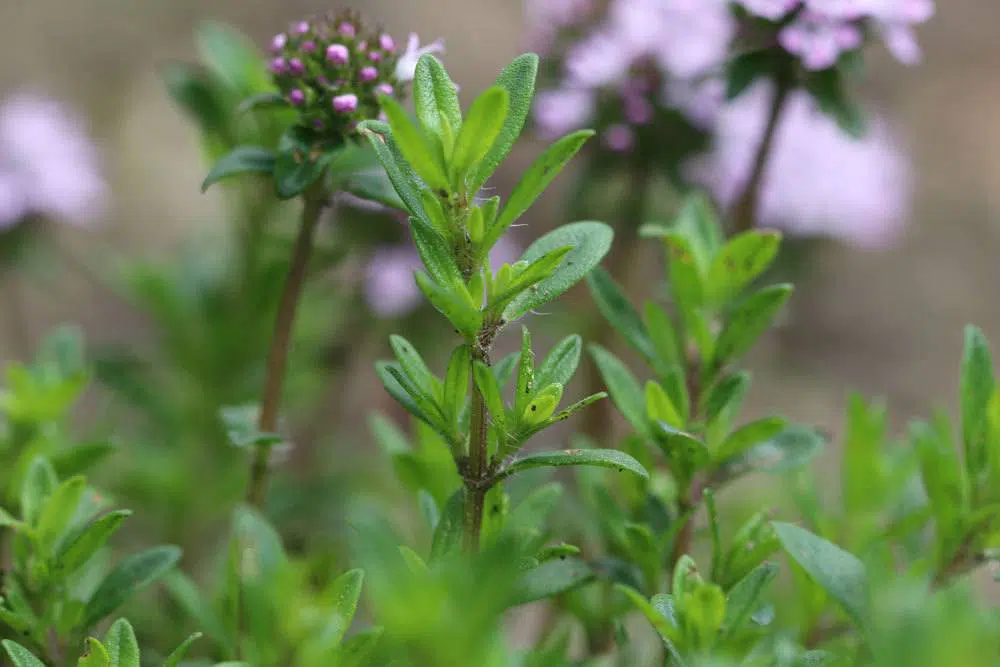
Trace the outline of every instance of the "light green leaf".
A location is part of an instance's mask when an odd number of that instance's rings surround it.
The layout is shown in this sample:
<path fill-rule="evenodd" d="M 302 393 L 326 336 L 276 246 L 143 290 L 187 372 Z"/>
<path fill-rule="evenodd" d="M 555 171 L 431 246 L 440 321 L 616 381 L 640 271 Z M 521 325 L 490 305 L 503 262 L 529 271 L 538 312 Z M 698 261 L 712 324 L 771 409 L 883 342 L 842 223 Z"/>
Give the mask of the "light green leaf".
<path fill-rule="evenodd" d="M 490 247 L 497 242 L 509 227 L 527 211 L 566 165 L 577 153 L 587 140 L 595 134 L 592 130 L 579 130 L 560 139 L 543 152 L 522 176 L 512 192 L 508 201 L 493 225 L 489 228 L 484 245 Z"/>
<path fill-rule="evenodd" d="M 652 380 L 646 382 L 645 391 L 645 400 L 646 412 L 649 419 L 655 421 L 662 421 L 675 428 L 682 430 L 685 426 L 685 420 L 673 403 L 667 393 L 659 383 Z"/>
<path fill-rule="evenodd" d="M 431 223 L 423 210 L 421 202 L 421 187 L 412 168 L 402 157 L 400 150 L 388 124 L 380 121 L 366 120 L 358 124 L 359 133 L 367 138 L 394 189 L 406 206 L 407 210 L 422 224 L 431 227 Z"/>
<path fill-rule="evenodd" d="M 434 190 L 448 190 L 449 184 L 443 165 L 438 158 L 438 153 L 434 151 L 424 135 L 400 104 L 392 97 L 383 95 L 379 97 L 383 110 L 388 118 L 392 134 L 402 156 L 417 175 Z"/>
<path fill-rule="evenodd" d="M 253 146 L 238 146 L 217 161 L 212 167 L 201 184 L 202 193 L 218 182 L 233 176 L 249 173 L 266 174 L 272 174 L 275 168 L 276 156 L 274 152 L 264 148 Z"/>
<path fill-rule="evenodd" d="M 22 487 L 20 497 L 22 517 L 25 522 L 32 526 L 37 525 L 45 501 L 56 487 L 58 482 L 54 471 L 50 463 L 44 457 L 35 457 L 30 464 L 22 482 Z"/>
<path fill-rule="evenodd" d="M 126 619 L 122 618 L 115 621 L 110 628 L 105 638 L 105 642 L 110 660 L 110 667 L 140 667 L 140 651 L 133 627 Z"/>
<path fill-rule="evenodd" d="M 114 611 L 143 588 L 156 580 L 176 564 L 181 555 L 180 549 L 174 546 L 161 546 L 128 557 L 112 570 L 104 579 L 86 604 L 83 628 L 89 628 Z"/>
<path fill-rule="evenodd" d="M 976 480 L 977 476 L 984 472 L 987 464 L 987 450 L 986 441 L 988 408 L 995 386 L 992 359 L 989 344 L 981 330 L 970 325 L 965 331 L 965 338 L 960 381 L 961 424 L 965 463 L 969 480 Z"/>
<path fill-rule="evenodd" d="M 459 488 L 449 498 L 445 506 L 437 526 L 434 532 L 429 560 L 433 564 L 459 548 L 462 539 L 465 502 L 465 488 Z"/>
<path fill-rule="evenodd" d="M 592 295 L 601 313 L 616 330 L 649 362 L 655 364 L 657 360 L 657 354 L 644 323 L 629 301 L 624 291 L 602 267 L 597 267 L 586 277 Z"/>
<path fill-rule="evenodd" d="M 333 596 L 336 601 L 336 615 L 332 622 L 332 626 L 328 626 L 326 630 L 329 634 L 324 637 L 332 643 L 339 644 L 352 623 L 360 597 L 364 579 L 364 572 L 360 569 L 353 569 L 340 576 L 332 585 Z"/>
<path fill-rule="evenodd" d="M 333 663 L 338 667 L 361 667 L 369 664 L 369 659 L 376 647 L 384 632 L 383 628 L 376 627 L 360 631 L 352 636 L 337 649 Z"/>
<path fill-rule="evenodd" d="M 707 287 L 709 301 L 716 306 L 723 305 L 735 297 L 754 279 L 770 266 L 777 255 L 781 240 L 780 233 L 773 231 L 751 230 L 737 235 L 730 239 L 715 258 L 708 272 Z"/>
<path fill-rule="evenodd" d="M 439 60 L 430 54 L 424 54 L 417 62 L 413 84 L 413 93 L 414 105 L 418 118 L 425 133 L 437 138 L 443 149 L 443 155 L 450 155 L 454 140 L 462 125 L 462 117 L 455 85 Z"/>
<path fill-rule="evenodd" d="M 174 570 L 166 575 L 164 579 L 165 588 L 174 601 L 190 619 L 193 625 L 201 629 L 221 648 L 225 651 L 231 650 L 223 623 L 213 604 L 204 598 L 198 586 L 186 575 L 178 570 Z"/>
<path fill-rule="evenodd" d="M 100 641 L 92 637 L 88 637 L 85 642 L 83 655 L 78 660 L 77 667 L 110 667 L 111 663 L 111 658 L 108 651 Z"/>
<path fill-rule="evenodd" d="M 484 91 L 471 105 L 457 138 L 451 160 L 449 165 L 456 183 L 479 164 L 491 149 L 503 127 L 508 113 L 509 95 L 506 89 L 495 86 Z"/>
<path fill-rule="evenodd" d="M 86 488 L 86 479 L 82 476 L 78 475 L 67 480 L 58 486 L 46 500 L 40 513 L 37 530 L 37 536 L 40 548 L 46 553 L 51 553 L 68 528 L 76 515 L 81 499 Z"/>
<path fill-rule="evenodd" d="M 469 190 L 476 191 L 489 178 L 506 158 L 520 135 L 531 109 L 538 69 L 539 59 L 536 54 L 525 54 L 516 58 L 501 73 L 495 84 L 508 92 L 508 112 L 502 129 L 488 152 L 479 164 L 476 177 Z"/>
<path fill-rule="evenodd" d="M 515 582 L 509 606 L 518 606 L 562 594 L 585 584 L 595 579 L 597 573 L 584 561 L 577 558 L 567 558 L 563 559 L 548 560 L 521 574 Z"/>
<path fill-rule="evenodd" d="M 704 278 L 690 243 L 687 238 L 674 230 L 664 234 L 663 241 L 668 257 L 667 272 L 671 296 L 680 313 L 682 323 L 692 337 L 696 337 L 696 314 L 704 300 Z"/>
<path fill-rule="evenodd" d="M 749 350 L 752 346 L 771 326 L 775 317 L 784 306 L 793 292 L 793 287 L 787 283 L 768 287 L 755 292 L 738 304 L 726 318 L 724 326 L 716 344 L 714 361 L 717 368 L 736 360 Z"/>
<path fill-rule="evenodd" d="M 3 639 L 2 643 L 15 667 L 46 667 L 43 663 L 24 647 L 17 643 L 7 639 Z"/>
<path fill-rule="evenodd" d="M 390 345 L 405 375 L 421 392 L 425 399 L 434 404 L 438 401 L 442 391 L 440 380 L 433 375 L 421 356 L 409 341 L 399 335 L 390 335 Z"/>
<path fill-rule="evenodd" d="M 195 632 L 189 636 L 176 648 L 169 655 L 163 663 L 162 667 L 178 667 L 193 643 L 203 636 L 201 632 Z"/>
<path fill-rule="evenodd" d="M 760 419 L 749 423 L 739 428 L 728 436 L 713 454 L 713 460 L 722 461 L 742 454 L 748 450 L 777 436 L 788 428 L 787 422 L 778 416 Z"/>
<path fill-rule="evenodd" d="M 602 467 L 614 469 L 620 472 L 628 471 L 643 479 L 648 479 L 649 473 L 635 458 L 618 450 L 604 449 L 572 449 L 566 450 L 534 453 L 518 459 L 500 473 L 499 477 L 504 478 L 529 469 L 541 467 L 590 466 Z"/>
<path fill-rule="evenodd" d="M 199 25 L 196 32 L 196 46 L 202 62 L 230 87 L 233 91 L 242 96 L 249 95 L 266 89 L 270 84 L 263 60 L 253 41 L 232 26 L 217 21 L 206 21 Z"/>
<path fill-rule="evenodd" d="M 506 431 L 506 424 L 504 404 L 496 378 L 488 366 L 476 360 L 473 364 L 473 373 L 476 386 L 484 399 L 493 425 L 502 433 Z"/>
<path fill-rule="evenodd" d="M 482 311 L 471 303 L 468 292 L 461 283 L 457 283 L 453 286 L 446 288 L 436 282 L 425 273 L 419 271 L 414 275 L 418 287 L 432 305 L 447 318 L 452 325 L 462 334 L 468 336 L 474 336 L 479 330 L 483 321 Z"/>
<path fill-rule="evenodd" d="M 647 619 L 665 644 L 673 659 L 673 663 L 678 667 L 687 667 L 686 663 L 677 651 L 676 645 L 681 638 L 679 630 L 668 615 L 661 611 L 662 604 L 655 606 L 640 593 L 633 588 L 619 584 L 615 584 L 614 588 L 625 596 Z"/>
<path fill-rule="evenodd" d="M 680 364 L 683 358 L 678 340 L 679 335 L 670 317 L 664 309 L 652 301 L 645 303 L 643 322 L 645 331 L 654 351 L 655 366 L 658 372 L 662 373 L 673 366 Z"/>
<path fill-rule="evenodd" d="M 457 421 L 468 401 L 468 391 L 471 374 L 471 359 L 470 350 L 467 345 L 463 344 L 455 349 L 450 358 L 443 387 L 443 407 L 447 414 L 449 424 L 457 425 Z"/>
<path fill-rule="evenodd" d="M 821 587 L 839 604 L 862 633 L 868 634 L 871 626 L 870 591 L 867 571 L 863 563 L 853 555 L 830 542 L 794 525 L 780 522 L 771 523 L 787 554 L 803 568 L 816 583 Z"/>
<path fill-rule="evenodd" d="M 573 247 L 553 274 L 517 297 L 505 308 L 503 316 L 506 321 L 510 322 L 518 319 L 530 311 L 558 297 L 584 277 L 601 261 L 610 248 L 613 232 L 609 226 L 599 222 L 578 222 L 560 227 L 537 240 L 527 249 L 521 259 L 530 263 L 559 248 Z"/>
<path fill-rule="evenodd" d="M 638 433 L 648 439 L 653 439 L 653 431 L 647 416 L 643 389 L 627 367 L 609 351 L 597 344 L 591 344 L 588 348 L 607 387 L 612 400 L 617 408 Z"/>

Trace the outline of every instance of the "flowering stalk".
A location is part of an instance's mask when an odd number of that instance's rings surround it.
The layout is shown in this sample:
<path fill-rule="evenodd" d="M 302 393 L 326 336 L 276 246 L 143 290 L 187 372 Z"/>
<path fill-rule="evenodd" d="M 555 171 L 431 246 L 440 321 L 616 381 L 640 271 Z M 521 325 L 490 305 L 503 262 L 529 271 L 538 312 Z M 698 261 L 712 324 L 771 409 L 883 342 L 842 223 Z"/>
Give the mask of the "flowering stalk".
<path fill-rule="evenodd" d="M 315 231 L 328 200 L 327 192 L 323 186 L 315 186 L 304 197 L 304 206 L 297 237 L 275 319 L 274 331 L 268 355 L 264 385 L 257 426 L 260 433 L 277 433 L 281 394 L 291 343 L 291 338 L 298 306 L 305 284 Z M 249 504 L 258 508 L 263 506 L 266 495 L 270 444 L 257 444 L 253 455 L 247 499 Z"/>

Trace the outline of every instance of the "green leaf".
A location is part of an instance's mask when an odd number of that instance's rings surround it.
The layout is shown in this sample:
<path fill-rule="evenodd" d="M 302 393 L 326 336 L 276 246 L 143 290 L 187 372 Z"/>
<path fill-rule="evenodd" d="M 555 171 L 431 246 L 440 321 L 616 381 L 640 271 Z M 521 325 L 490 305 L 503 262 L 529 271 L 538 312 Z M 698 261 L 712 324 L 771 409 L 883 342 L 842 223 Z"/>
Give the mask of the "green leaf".
<path fill-rule="evenodd" d="M 539 59 L 536 54 L 524 54 L 513 60 L 501 73 L 495 84 L 508 92 L 508 112 L 502 129 L 487 154 L 480 162 L 475 180 L 471 185 L 470 191 L 477 191 L 482 184 L 486 182 L 508 155 L 521 133 L 531 109 L 538 69 Z"/>
<path fill-rule="evenodd" d="M 537 387 L 547 387 L 545 385 L 535 382 L 535 358 L 531 344 L 531 337 L 528 328 L 522 326 L 521 346 L 513 409 L 514 415 L 522 415 L 529 402 L 533 399 L 537 392 Z"/>
<path fill-rule="evenodd" d="M 75 476 L 60 484 L 46 500 L 40 514 L 37 529 L 37 537 L 40 547 L 45 554 L 51 553 L 68 528 L 75 517 L 86 486 L 86 479 L 82 476 Z"/>
<path fill-rule="evenodd" d="M 111 663 L 111 659 L 108 651 L 102 643 L 93 637 L 88 637 L 85 641 L 84 651 L 82 656 L 78 660 L 77 667 L 110 667 Z"/>
<path fill-rule="evenodd" d="M 704 298 L 704 278 L 691 245 L 687 238 L 674 230 L 664 234 L 663 241 L 668 257 L 667 272 L 671 296 L 680 313 L 682 323 L 686 329 L 692 330 L 695 324 L 696 312 L 702 305 Z"/>
<path fill-rule="evenodd" d="M 494 86 L 483 92 L 471 105 L 456 141 L 450 164 L 455 179 L 460 180 L 480 163 L 490 150 L 502 129 L 508 113 L 509 95 L 505 88 Z"/>
<path fill-rule="evenodd" d="M 830 595 L 843 609 L 858 629 L 867 635 L 871 626 L 870 593 L 868 575 L 865 566 L 858 558 L 830 542 L 794 525 L 780 522 L 771 523 L 787 554 L 804 569 L 814 581 Z"/>
<path fill-rule="evenodd" d="M 203 134 L 214 138 L 225 137 L 228 133 L 230 118 L 228 105 L 224 103 L 215 83 L 204 69 L 181 63 L 167 63 L 160 71 L 160 75 L 171 97 L 198 125 Z"/>
<path fill-rule="evenodd" d="M 440 380 L 433 375 L 421 356 L 409 341 L 398 335 L 390 335 L 390 344 L 403 372 L 412 383 L 419 389 L 427 401 L 437 404 L 442 390 Z"/>
<path fill-rule="evenodd" d="M 114 452 L 116 448 L 111 442 L 98 441 L 76 445 L 64 450 L 52 453 L 50 461 L 59 479 L 67 478 L 85 472 Z"/>
<path fill-rule="evenodd" d="M 236 114 L 242 114 L 251 111 L 264 108 L 287 108 L 291 106 L 289 102 L 280 92 L 274 91 L 267 91 L 248 96 L 239 103 L 236 108 Z"/>
<path fill-rule="evenodd" d="M 546 561 L 520 575 L 514 584 L 509 607 L 518 606 L 562 594 L 588 583 L 596 578 L 596 572 L 584 561 L 577 558 L 566 558 Z"/>
<path fill-rule="evenodd" d="M 476 360 L 473 364 L 473 374 L 476 386 L 484 398 L 492 424 L 502 432 L 506 430 L 504 404 L 496 378 L 488 366 Z"/>
<path fill-rule="evenodd" d="M 443 389 L 443 398 L 442 403 L 450 424 L 456 425 L 459 418 L 468 401 L 468 391 L 471 374 L 471 356 L 469 347 L 464 344 L 457 347 L 452 354 L 447 369 Z"/>
<path fill-rule="evenodd" d="M 738 359 L 749 350 L 752 346 L 771 326 L 776 315 L 784 306 L 793 292 L 793 286 L 789 284 L 782 284 L 767 287 L 752 294 L 737 305 L 727 316 L 715 348 L 714 362 L 717 367 L 721 367 Z"/>
<path fill-rule="evenodd" d="M 110 628 L 105 638 L 105 644 L 107 648 L 110 660 L 110 667 L 140 667 L 140 652 L 134 630 L 126 619 L 122 618 L 115 621 Z"/>
<path fill-rule="evenodd" d="M 713 261 L 709 270 L 707 284 L 709 301 L 716 305 L 723 305 L 735 297 L 753 280 L 769 267 L 777 255 L 781 240 L 780 233 L 772 231 L 751 230 L 737 235 L 730 239 Z"/>
<path fill-rule="evenodd" d="M 33 526 L 37 524 L 45 501 L 56 487 L 57 481 L 55 473 L 50 463 L 44 457 L 35 457 L 31 462 L 24 477 L 20 494 L 21 512 L 24 521 Z"/>
<path fill-rule="evenodd" d="M 201 185 L 202 192 L 221 180 L 234 176 L 247 173 L 272 174 L 275 168 L 276 158 L 274 151 L 254 146 L 238 146 L 217 161 L 212 167 Z"/>
<path fill-rule="evenodd" d="M 823 112 L 834 119 L 845 133 L 854 138 L 862 138 L 866 132 L 866 120 L 859 104 L 850 98 L 850 94 L 842 73 L 838 68 L 832 67 L 821 71 L 811 73 L 805 83 L 805 88 L 814 98 Z"/>
<path fill-rule="evenodd" d="M 685 428 L 685 420 L 673 403 L 667 393 L 659 383 L 651 380 L 646 382 L 645 391 L 645 405 L 648 418 L 653 421 L 662 421 L 675 428 L 680 429 Z"/>
<path fill-rule="evenodd" d="M 681 364 L 683 357 L 678 339 L 678 334 L 674 324 L 665 310 L 654 302 L 647 302 L 644 309 L 643 325 L 654 351 L 654 364 L 658 372 L 663 373 L 672 367 Z"/>
<path fill-rule="evenodd" d="M 975 480 L 985 469 L 988 459 L 986 442 L 988 409 L 995 387 L 992 359 L 988 342 L 982 331 L 969 325 L 965 331 L 964 351 L 961 368 L 960 385 L 961 424 L 965 463 L 970 480 Z"/>
<path fill-rule="evenodd" d="M 456 284 L 450 288 L 443 287 L 425 273 L 417 272 L 414 277 L 418 287 L 432 305 L 447 318 L 450 323 L 461 333 L 467 336 L 474 336 L 479 330 L 483 321 L 482 311 L 471 303 L 468 292 L 462 284 Z"/>
<path fill-rule="evenodd" d="M 722 461 L 737 456 L 758 445 L 776 437 L 788 428 L 787 422 L 778 416 L 760 419 L 749 423 L 739 428 L 727 437 L 713 454 L 713 460 Z"/>
<path fill-rule="evenodd" d="M 336 600 L 335 617 L 329 620 L 333 623 L 325 628 L 324 638 L 334 644 L 339 644 L 350 627 L 354 617 L 360 597 L 364 579 L 364 572 L 360 569 L 353 569 L 340 576 L 332 585 L 333 598 Z"/>
<path fill-rule="evenodd" d="M 410 384 L 397 363 L 381 361 L 376 363 L 376 372 L 386 391 L 412 415 L 436 428 L 436 422 L 429 412 L 424 409 L 425 405 L 418 404 L 419 394 Z"/>
<path fill-rule="evenodd" d="M 498 384 L 501 388 L 507 385 L 514 371 L 518 364 L 520 357 L 520 352 L 516 351 L 508 355 L 502 359 L 492 367 L 493 372 Z"/>
<path fill-rule="evenodd" d="M 195 632 L 189 636 L 176 648 L 169 655 L 163 663 L 162 667 L 178 667 L 192 644 L 203 636 L 201 632 Z"/>
<path fill-rule="evenodd" d="M 601 313 L 616 330 L 649 362 L 655 364 L 658 356 L 644 323 L 629 301 L 623 290 L 602 267 L 597 267 L 586 277 L 592 295 Z"/>
<path fill-rule="evenodd" d="M 450 155 L 455 137 L 462 125 L 462 116 L 455 85 L 439 60 L 430 54 L 425 54 L 417 61 L 413 84 L 414 105 L 418 119 L 425 133 L 437 137 L 444 150 L 444 155 Z"/>
<path fill-rule="evenodd" d="M 552 250 L 529 264 L 521 270 L 510 270 L 514 277 L 508 281 L 500 277 L 494 287 L 499 291 L 491 296 L 488 308 L 494 312 L 501 310 L 509 303 L 520 295 L 524 295 L 536 285 L 553 275 L 559 268 L 566 256 L 573 250 L 567 246 Z M 502 276 L 507 273 L 506 268 L 502 268 L 498 276 Z M 524 266 L 519 261 L 517 265 Z"/>
<path fill-rule="evenodd" d="M 705 419 L 708 424 L 713 425 L 717 419 L 727 423 L 738 411 L 748 390 L 750 382 L 750 374 L 744 371 L 731 374 L 718 380 L 708 391 L 704 407 Z"/>
<path fill-rule="evenodd" d="M 950 444 L 942 441 L 931 427 L 923 423 L 914 423 L 910 429 L 910 439 L 917 453 L 921 474 L 921 480 L 936 519 L 937 529 L 942 540 L 946 541 L 962 516 L 969 508 L 968 480 L 964 475 L 957 454 Z"/>
<path fill-rule="evenodd" d="M 352 173 L 343 178 L 341 187 L 344 191 L 362 199 L 379 203 L 387 207 L 401 211 L 407 211 L 406 204 L 396 191 L 383 168 L 380 167 L 376 170 Z"/>
<path fill-rule="evenodd" d="M 333 663 L 338 667 L 360 667 L 370 664 L 369 659 L 385 631 L 381 627 L 375 627 L 358 632 L 337 648 Z"/>
<path fill-rule="evenodd" d="M 620 584 L 615 584 L 614 589 L 625 595 L 631 604 L 641 611 L 665 644 L 673 660 L 672 664 L 678 667 L 687 667 L 686 663 L 682 658 L 677 650 L 676 645 L 681 636 L 679 630 L 673 622 L 670 615 L 664 613 L 665 596 L 657 596 L 653 599 L 662 603 L 657 605 L 652 604 L 640 593 L 631 587 Z"/>
<path fill-rule="evenodd" d="M 241 95 L 247 95 L 261 91 L 270 85 L 269 77 L 264 66 L 263 61 L 252 40 L 230 25 L 213 21 L 201 22 L 196 31 L 196 42 L 199 55 L 202 61 L 223 81 L 235 92 Z"/>
<path fill-rule="evenodd" d="M 43 663 L 24 647 L 17 643 L 7 639 L 3 639 L 2 644 L 14 665 L 14 667 L 46 667 Z"/>
<path fill-rule="evenodd" d="M 86 604 L 83 627 L 88 629 L 114 611 L 143 588 L 156 580 L 177 563 L 181 555 L 180 549 L 174 546 L 161 546 L 131 556 L 125 559 L 106 576 Z"/>
<path fill-rule="evenodd" d="M 95 520 L 73 537 L 66 539 L 56 555 L 57 568 L 67 573 L 73 573 L 89 561 L 94 555 L 118 529 L 123 521 L 133 513 L 129 510 L 118 510 L 109 513 Z"/>
<path fill-rule="evenodd" d="M 197 585 L 187 575 L 175 569 L 164 577 L 164 585 L 170 596 L 177 605 L 189 618 L 193 625 L 204 631 L 224 652 L 232 650 L 225 628 L 213 604 L 203 596 Z"/>
<path fill-rule="evenodd" d="M 568 384 L 578 367 L 582 348 L 582 340 L 580 336 L 574 334 L 565 338 L 552 348 L 542 363 L 535 372 L 535 386 L 544 387 L 554 383 L 564 385 Z"/>
<path fill-rule="evenodd" d="M 598 222 L 578 222 L 560 227 L 537 240 L 527 249 L 521 259 L 530 263 L 559 248 L 573 247 L 553 274 L 517 297 L 505 308 L 503 316 L 506 321 L 510 322 L 518 319 L 530 311 L 558 297 L 579 281 L 598 265 L 608 251 L 613 237 L 613 231 L 609 226 Z"/>
<path fill-rule="evenodd" d="M 421 202 L 421 188 L 411 167 L 404 159 L 388 125 L 379 121 L 366 120 L 358 124 L 358 132 L 367 138 L 376 155 L 378 161 L 385 171 L 392 185 L 409 212 L 422 224 L 430 226 L 430 222 L 423 210 Z"/>
<path fill-rule="evenodd" d="M 431 563 L 439 561 L 446 556 L 459 548 L 462 539 L 465 502 L 465 488 L 459 488 L 448 499 L 434 533 L 429 559 Z"/>
<path fill-rule="evenodd" d="M 513 223 L 527 211 L 572 158 L 576 155 L 585 142 L 595 134 L 592 130 L 579 130 L 562 138 L 547 148 L 525 172 L 511 193 L 510 197 L 496 221 L 489 229 L 483 245 L 491 248 Z"/>
<path fill-rule="evenodd" d="M 391 97 L 382 95 L 379 99 L 383 110 L 388 118 L 393 137 L 402 156 L 417 175 L 434 190 L 448 191 L 449 183 L 443 166 L 422 132 L 399 103 Z"/>
<path fill-rule="evenodd" d="M 279 142 L 278 149 L 273 168 L 273 174 L 278 197 L 286 200 L 299 196 L 320 179 L 333 157 L 333 153 L 327 151 L 317 154 L 306 131 L 296 125 L 284 132 Z"/>
<path fill-rule="evenodd" d="M 761 597 L 767 588 L 778 575 L 778 567 L 770 563 L 764 563 L 756 568 L 740 581 L 728 592 L 726 600 L 726 612 L 723 627 L 723 634 L 730 635 L 740 629 L 743 624 L 761 606 Z"/>
<path fill-rule="evenodd" d="M 284 439 L 279 434 L 262 432 L 258 429 L 259 407 L 255 404 L 234 406 L 223 406 L 219 411 L 219 415 L 227 434 L 230 444 L 238 448 L 269 447 L 281 443 Z"/>
<path fill-rule="evenodd" d="M 435 230 L 420 225 L 416 225 L 411 228 L 413 239 L 422 261 L 428 272 L 438 284 L 445 288 L 456 288 L 460 283 L 464 284 L 461 272 L 456 262 L 454 253 L 448 241 Z"/>
<path fill-rule="evenodd" d="M 786 62 L 784 55 L 780 50 L 771 48 L 745 52 L 734 56 L 726 65 L 726 97 L 727 101 L 735 100 L 753 84 L 760 79 L 771 79 L 779 72 L 779 68 Z"/>
<path fill-rule="evenodd" d="M 617 408 L 638 433 L 648 439 L 652 439 L 653 433 L 645 408 L 645 396 L 642 388 L 627 367 L 609 351 L 597 344 L 591 344 L 588 348 L 607 387 L 612 400 Z"/>
<path fill-rule="evenodd" d="M 610 468 L 622 472 L 628 471 L 643 479 L 648 479 L 649 473 L 635 458 L 618 450 L 604 449 L 572 449 L 567 450 L 542 452 L 531 454 L 517 460 L 499 474 L 499 478 L 505 478 L 523 471 L 540 467 L 591 466 Z"/>
<path fill-rule="evenodd" d="M 772 438 L 749 449 L 743 457 L 738 457 L 741 463 L 753 469 L 771 472 L 786 472 L 803 466 L 821 452 L 825 444 L 825 438 L 815 429 L 798 425 L 791 425 Z"/>

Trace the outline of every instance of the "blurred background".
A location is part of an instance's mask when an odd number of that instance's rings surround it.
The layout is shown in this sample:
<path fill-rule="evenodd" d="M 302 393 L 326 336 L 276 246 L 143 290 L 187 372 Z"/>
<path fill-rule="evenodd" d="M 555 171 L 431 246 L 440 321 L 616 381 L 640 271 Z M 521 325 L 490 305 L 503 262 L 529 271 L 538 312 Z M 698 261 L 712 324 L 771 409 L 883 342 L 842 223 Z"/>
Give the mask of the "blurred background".
<path fill-rule="evenodd" d="M 918 67 L 903 67 L 875 48 L 862 92 L 866 105 L 884 117 L 912 165 L 913 196 L 901 235 L 885 248 L 863 250 L 830 241 L 810 250 L 787 320 L 754 355 L 755 386 L 751 405 L 758 410 L 780 410 L 793 418 L 837 431 L 849 389 L 887 398 L 895 425 L 936 406 L 954 407 L 963 324 L 978 323 L 992 339 L 1000 336 L 1000 309 L 995 292 L 1000 276 L 1000 77 L 1000 47 L 996 39 L 1000 5 L 992 0 L 948 0 L 919 32 L 926 57 Z M 208 18 L 236 25 L 262 46 L 291 19 L 331 8 L 321 2 L 245 0 L 0 0 L 0 105 L 23 92 L 50 97 L 81 118 L 96 147 L 106 187 L 94 186 L 103 209 L 78 225 L 47 225 L 45 249 L 0 283 L 3 355 L 28 358 L 42 333 L 63 322 L 80 323 L 91 346 L 116 344 L 130 350 L 150 350 L 163 333 L 158 322 L 123 293 L 120 274 L 140 262 L 176 264 L 188 245 L 219 243 L 229 215 L 221 192 L 199 193 L 206 167 L 197 131 L 171 101 L 159 75 L 165 62 L 196 59 L 193 31 Z M 425 41 L 443 37 L 447 50 L 444 59 L 467 104 L 513 56 L 526 49 L 523 8 L 517 1 L 455 0 L 356 0 L 351 4 L 401 38 L 413 30 Z M 369 408 L 388 406 L 370 363 L 389 352 L 385 334 L 397 325 L 392 322 L 341 331 L 341 371 L 334 380 L 317 379 L 311 411 L 298 422 L 298 445 L 308 448 L 321 441 L 330 451 L 362 456 L 375 451 L 360 416 Z M 565 219 L 565 198 L 573 178 L 566 175 L 526 219 L 530 228 L 517 230 L 528 241 Z M 661 276 L 662 258 L 658 243 L 639 244 L 632 284 L 640 293 Z M 109 391 L 94 390 L 79 418 L 97 425 L 120 413 Z M 543 144 L 525 142 L 493 183 L 502 195 Z M 406 327 L 435 333 L 440 319 L 426 313 Z M 594 309 L 583 289 L 562 308 Z M 364 266 L 348 262 L 343 270 L 363 280 Z"/>

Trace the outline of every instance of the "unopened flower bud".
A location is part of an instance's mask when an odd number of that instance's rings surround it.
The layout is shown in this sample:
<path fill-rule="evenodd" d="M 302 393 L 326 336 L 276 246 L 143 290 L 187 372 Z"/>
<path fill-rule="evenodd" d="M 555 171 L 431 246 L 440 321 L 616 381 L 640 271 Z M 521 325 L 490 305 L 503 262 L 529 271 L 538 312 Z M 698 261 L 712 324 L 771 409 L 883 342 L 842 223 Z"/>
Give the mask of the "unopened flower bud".
<path fill-rule="evenodd" d="M 377 93 L 385 95 L 392 95 L 394 91 L 393 86 L 387 83 L 380 83 L 376 88 Z"/>
<path fill-rule="evenodd" d="M 346 64 L 349 59 L 349 50 L 344 44 L 331 44 L 326 51 L 326 59 L 330 62 L 336 64 Z"/>
<path fill-rule="evenodd" d="M 353 24 L 346 22 L 342 22 L 338 27 L 338 32 L 342 37 L 352 38 L 356 36 L 356 30 Z"/>
<path fill-rule="evenodd" d="M 304 92 L 300 89 L 293 89 L 288 96 L 289 101 L 294 105 L 297 106 L 304 104 L 306 97 Z"/>
<path fill-rule="evenodd" d="M 311 53 L 315 51 L 317 47 L 315 41 L 311 40 L 306 40 L 301 44 L 300 48 L 303 53 Z"/>
<path fill-rule="evenodd" d="M 286 73 L 287 69 L 287 63 L 285 59 L 280 57 L 277 57 L 272 60 L 270 64 L 270 71 L 274 74 L 278 75 L 282 75 Z"/>
<path fill-rule="evenodd" d="M 386 34 L 382 34 L 379 38 L 379 43 L 381 48 L 386 51 L 391 52 L 395 51 L 395 44 L 394 40 L 390 35 Z"/>
<path fill-rule="evenodd" d="M 273 36 L 271 44 L 272 52 L 276 53 L 281 51 L 287 43 L 287 36 L 283 33 Z"/>
<path fill-rule="evenodd" d="M 332 101 L 332 106 L 335 111 L 339 113 L 351 113 L 357 110 L 358 104 L 358 97 L 353 94 L 346 94 L 335 96 Z"/>
<path fill-rule="evenodd" d="M 291 74 L 295 76 L 300 76 L 305 73 L 305 65 L 300 59 L 296 58 L 292 58 L 288 64 L 288 69 Z"/>
<path fill-rule="evenodd" d="M 378 71 L 374 66 L 368 66 L 361 69 L 359 76 L 362 82 L 370 82 L 375 80 L 378 76 Z"/>
<path fill-rule="evenodd" d="M 294 25 L 293 33 L 297 35 L 303 35 L 307 34 L 310 30 L 310 26 L 308 21 L 301 21 Z"/>
<path fill-rule="evenodd" d="M 379 62 L 382 58 L 382 52 L 373 50 L 368 55 L 369 59 L 374 62 Z"/>

